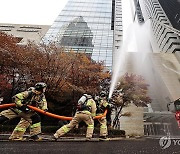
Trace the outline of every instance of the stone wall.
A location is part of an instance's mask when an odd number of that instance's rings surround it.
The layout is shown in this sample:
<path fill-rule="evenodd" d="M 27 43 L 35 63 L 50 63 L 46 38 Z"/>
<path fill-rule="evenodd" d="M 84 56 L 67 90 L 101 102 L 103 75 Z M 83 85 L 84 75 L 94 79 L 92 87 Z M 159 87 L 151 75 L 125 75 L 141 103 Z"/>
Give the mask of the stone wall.
<path fill-rule="evenodd" d="M 124 107 L 122 111 L 122 113 L 129 112 L 131 113 L 131 116 L 130 117 L 122 116 L 120 119 L 120 128 L 121 130 L 125 130 L 126 134 L 126 136 L 143 136 L 144 134 L 144 130 L 143 115 L 143 111 L 144 111 L 142 107 L 138 107 L 133 104 L 131 104 L 127 107 Z"/>

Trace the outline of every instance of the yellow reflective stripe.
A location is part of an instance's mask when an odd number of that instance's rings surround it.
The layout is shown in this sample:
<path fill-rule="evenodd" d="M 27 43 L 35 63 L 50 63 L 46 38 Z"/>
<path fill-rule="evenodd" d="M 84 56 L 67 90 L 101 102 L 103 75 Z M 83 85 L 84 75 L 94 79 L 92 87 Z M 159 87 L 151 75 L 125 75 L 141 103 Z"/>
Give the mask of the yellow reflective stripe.
<path fill-rule="evenodd" d="M 88 128 L 94 128 L 94 125 L 88 125 Z"/>
<path fill-rule="evenodd" d="M 65 133 L 66 133 L 70 130 L 65 126 L 63 126 L 62 128 Z"/>
<path fill-rule="evenodd" d="M 44 102 L 46 102 L 46 99 L 44 98 L 41 100 Z"/>
<path fill-rule="evenodd" d="M 107 126 L 105 125 L 101 125 L 100 128 L 104 128 L 107 129 Z"/>
<path fill-rule="evenodd" d="M 93 105 L 92 104 L 92 101 L 90 100 L 88 100 L 86 105 L 89 106 Z"/>
<path fill-rule="evenodd" d="M 87 114 L 91 114 L 91 112 L 87 110 L 83 110 L 82 112 Z"/>
<path fill-rule="evenodd" d="M 45 105 L 44 107 L 43 105 L 42 110 L 46 110 L 47 109 Z"/>
<path fill-rule="evenodd" d="M 17 131 L 24 132 L 26 131 L 26 128 L 18 127 L 17 127 L 13 130 Z"/>
<path fill-rule="evenodd" d="M 41 122 L 37 123 L 36 123 L 30 126 L 30 128 L 33 128 L 41 126 Z"/>
<path fill-rule="evenodd" d="M 15 96 L 20 99 L 23 99 L 24 98 L 23 94 L 19 93 L 20 94 L 16 94 Z"/>
<path fill-rule="evenodd" d="M 15 105 L 21 106 L 22 105 L 21 100 L 19 100 L 15 102 L 17 104 Z"/>
<path fill-rule="evenodd" d="M 24 99 L 24 95 L 21 93 L 14 95 L 18 98 L 16 99 L 20 99 L 15 102 L 17 104 L 15 105 L 21 106 L 22 104 L 22 100 Z"/>
<path fill-rule="evenodd" d="M 106 103 L 103 104 L 104 107 L 107 107 L 108 105 L 107 101 Z"/>
<path fill-rule="evenodd" d="M 94 113 L 90 114 L 94 117 L 96 114 L 97 113 Z"/>
<path fill-rule="evenodd" d="M 15 109 L 13 110 L 19 114 L 23 112 L 22 111 L 18 109 Z"/>

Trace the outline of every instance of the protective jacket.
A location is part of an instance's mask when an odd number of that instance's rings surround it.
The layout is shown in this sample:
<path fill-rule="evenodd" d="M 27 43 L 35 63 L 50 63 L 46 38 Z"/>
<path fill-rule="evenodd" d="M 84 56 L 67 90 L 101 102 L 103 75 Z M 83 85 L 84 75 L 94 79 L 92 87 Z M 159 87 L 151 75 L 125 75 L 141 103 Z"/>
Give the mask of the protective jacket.
<path fill-rule="evenodd" d="M 2 111 L 0 114 L 0 116 L 4 117 L 8 119 L 12 119 L 17 117 L 21 117 L 21 119 L 17 126 L 15 128 L 9 139 L 14 140 L 21 140 L 27 128 L 30 127 L 30 135 L 32 136 L 37 135 L 41 133 L 41 117 L 35 112 L 31 110 L 27 107 L 27 105 L 31 105 L 39 108 L 43 110 L 47 110 L 47 102 L 43 93 L 34 89 L 26 91 L 16 94 L 17 95 L 13 96 L 13 100 L 16 105 L 16 107 L 6 110 Z"/>
<path fill-rule="evenodd" d="M 97 104 L 97 114 L 104 113 L 104 112 L 107 108 L 108 110 L 109 104 L 106 100 L 100 99 Z"/>
<path fill-rule="evenodd" d="M 98 120 L 100 124 L 100 137 L 106 137 L 108 134 L 107 126 L 107 122 L 106 117 L 103 117 L 99 119 Z M 104 113 L 104 112 L 107 108 L 108 110 L 109 104 L 106 100 L 107 99 L 100 99 L 97 104 L 97 114 L 101 114 Z"/>
<path fill-rule="evenodd" d="M 87 113 L 91 115 L 92 117 L 96 116 L 96 110 L 97 110 L 95 101 L 92 99 L 88 99 L 86 103 L 86 108 L 81 112 L 83 113 Z"/>
<path fill-rule="evenodd" d="M 20 108 L 24 105 L 30 105 L 34 106 L 43 110 L 47 110 L 47 103 L 44 93 L 39 94 L 39 92 L 33 89 L 34 90 L 29 91 L 25 91 L 17 94 L 14 96 L 13 95 L 13 99 L 15 103 L 17 108 L 20 109 L 22 109 Z"/>

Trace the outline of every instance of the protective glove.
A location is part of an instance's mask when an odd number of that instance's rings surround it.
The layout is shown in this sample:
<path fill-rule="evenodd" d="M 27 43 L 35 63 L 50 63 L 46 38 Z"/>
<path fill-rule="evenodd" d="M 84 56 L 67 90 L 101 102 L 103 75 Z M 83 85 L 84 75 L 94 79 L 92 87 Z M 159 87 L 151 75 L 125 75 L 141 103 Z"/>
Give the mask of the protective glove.
<path fill-rule="evenodd" d="M 25 105 L 21 105 L 23 106 L 19 107 L 20 110 L 26 113 L 31 110 Z"/>

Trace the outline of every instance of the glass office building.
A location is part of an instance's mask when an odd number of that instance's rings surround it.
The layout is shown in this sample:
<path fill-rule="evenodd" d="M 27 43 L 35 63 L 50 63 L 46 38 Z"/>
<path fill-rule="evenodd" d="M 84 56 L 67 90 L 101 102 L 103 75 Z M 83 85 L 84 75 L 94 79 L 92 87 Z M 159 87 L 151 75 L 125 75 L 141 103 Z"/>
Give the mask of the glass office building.
<path fill-rule="evenodd" d="M 54 41 L 59 45 L 65 47 L 66 51 L 73 50 L 77 52 L 84 52 L 89 55 L 90 55 L 93 60 L 98 61 L 103 61 L 105 66 L 111 70 L 112 68 L 112 64 L 113 42 L 113 31 L 111 27 L 112 9 L 112 4 L 113 0 L 69 0 L 64 8 L 58 16 L 51 27 L 46 34 L 42 40 L 47 43 L 53 41 Z"/>

